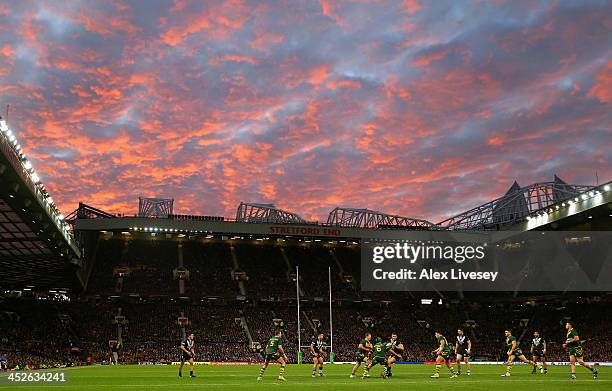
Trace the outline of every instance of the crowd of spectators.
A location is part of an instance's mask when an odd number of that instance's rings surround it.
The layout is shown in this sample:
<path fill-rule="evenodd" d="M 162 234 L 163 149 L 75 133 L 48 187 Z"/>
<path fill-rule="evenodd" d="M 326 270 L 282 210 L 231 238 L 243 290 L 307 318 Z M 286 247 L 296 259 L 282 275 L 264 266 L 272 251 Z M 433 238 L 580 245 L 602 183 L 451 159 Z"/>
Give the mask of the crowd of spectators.
<path fill-rule="evenodd" d="M 549 341 L 548 359 L 565 360 L 565 351 L 561 345 L 565 337 L 564 322 L 573 319 L 583 339 L 588 361 L 612 361 L 612 349 L 606 341 L 612 322 L 608 316 L 612 303 L 589 301 L 579 297 L 542 300 L 538 305 L 501 294 L 457 296 L 451 293 L 444 300 L 423 304 L 420 297 L 411 293 L 360 293 L 355 287 L 359 280 L 359 252 L 357 248 L 298 244 L 282 246 L 275 244 L 230 244 L 219 242 L 144 240 L 114 239 L 100 240 L 92 274 L 86 291 L 68 301 L 0 298 L 0 356 L 6 356 L 10 367 L 28 368 L 108 362 L 110 354 L 109 340 L 121 340 L 120 362 L 169 362 L 177 360 L 179 343 L 187 332 L 196 334 L 197 359 L 204 361 L 260 361 L 262 356 L 250 350 L 250 342 L 265 343 L 279 326 L 285 330 L 285 347 L 291 362 L 296 362 L 299 343 L 306 358 L 310 341 L 319 330 L 328 333 L 330 325 L 328 302 L 328 268 L 332 269 L 333 303 L 333 347 L 336 361 L 352 361 L 360 338 L 367 332 L 387 338 L 395 331 L 407 348 L 404 360 L 427 361 L 434 358 L 430 353 L 436 346 L 433 330 L 442 328 L 450 343 L 454 343 L 457 327 L 463 327 L 473 342 L 473 360 L 504 360 L 503 331 L 509 327 L 518 338 L 524 352 L 528 354 L 531 336 L 536 329 Z M 299 342 L 295 288 L 292 272 L 299 265 L 302 292 Z M 180 295 L 179 285 L 172 272 L 181 261 L 191 275 L 185 282 L 186 291 Z M 131 272 L 117 293 L 117 279 L 113 272 L 118 267 L 129 267 Z M 232 277 L 234 271 L 242 271 L 249 277 L 243 282 L 247 294 L 241 298 L 238 282 Z M 342 272 L 354 276 L 353 282 L 342 279 Z"/>
<path fill-rule="evenodd" d="M 233 268 L 230 247 L 224 244 L 215 242 L 205 243 L 194 241 L 186 241 L 183 245 L 183 252 L 184 266 L 190 273 L 189 280 L 185 281 L 186 291 L 186 295 L 194 297 L 217 296 L 222 297 L 235 298 L 239 293 L 237 282 L 232 277 L 232 272 Z"/>
<path fill-rule="evenodd" d="M 109 362 L 109 341 L 117 338 L 121 327 L 122 341 L 120 356 L 121 362 L 172 362 L 178 359 L 178 346 L 186 332 L 196 334 L 197 359 L 204 361 L 260 361 L 262 357 L 250 350 L 249 331 L 253 341 L 265 343 L 279 326 L 285 329 L 285 346 L 291 363 L 297 360 L 298 343 L 296 307 L 282 302 L 250 304 L 197 302 L 165 299 L 151 302 L 104 301 L 100 302 L 56 302 L 31 299 L 5 300 L 0 304 L 0 318 L 3 324 L 0 342 L 0 355 L 7 355 L 9 367 L 32 368 L 86 364 L 88 357 L 94 363 Z M 524 352 L 528 354 L 533 331 L 538 330 L 548 341 L 548 359 L 555 361 L 566 360 L 565 351 L 561 345 L 565 338 L 564 324 L 567 319 L 575 320 L 590 361 L 610 361 L 612 357 L 607 338 L 612 322 L 605 316 L 611 306 L 605 303 L 550 305 L 495 304 L 465 303 L 445 304 L 389 303 L 374 302 L 370 303 L 336 303 L 333 309 L 334 335 L 333 344 L 336 361 L 352 361 L 360 338 L 367 332 L 387 338 L 395 331 L 407 348 L 404 359 L 410 361 L 428 361 L 434 358 L 430 353 L 437 345 L 433 332 L 440 327 L 452 345 L 458 327 L 463 327 L 473 343 L 473 360 L 504 360 L 503 332 L 507 328 L 512 329 Z M 311 303 L 305 305 L 301 312 L 301 350 L 308 359 L 308 345 L 319 330 L 329 338 L 329 313 L 325 303 Z M 117 313 L 125 317 L 121 325 L 116 322 Z M 180 317 L 188 319 L 186 324 L 179 324 Z"/>

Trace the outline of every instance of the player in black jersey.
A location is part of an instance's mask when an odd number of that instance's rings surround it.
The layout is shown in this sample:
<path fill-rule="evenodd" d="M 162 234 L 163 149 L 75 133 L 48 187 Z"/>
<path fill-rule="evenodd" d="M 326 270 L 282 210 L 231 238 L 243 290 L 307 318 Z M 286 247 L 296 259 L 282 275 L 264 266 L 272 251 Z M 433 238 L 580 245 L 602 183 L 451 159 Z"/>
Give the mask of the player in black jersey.
<path fill-rule="evenodd" d="M 456 355 L 457 375 L 461 375 L 461 365 L 462 359 L 467 367 L 467 375 L 470 376 L 471 374 L 471 366 L 469 360 L 471 355 L 472 349 L 472 343 L 469 337 L 465 335 L 464 329 L 459 328 L 457 332 L 455 351 Z"/>
<path fill-rule="evenodd" d="M 391 367 L 397 360 L 401 360 L 405 349 L 403 342 L 399 340 L 396 333 L 392 333 L 389 341 L 387 344 L 387 352 L 391 354 L 387 360 L 387 377 L 392 377 L 392 371 Z"/>
<path fill-rule="evenodd" d="M 113 365 L 118 365 L 118 354 L 120 346 L 120 345 L 119 341 L 114 340 L 110 340 L 109 343 L 111 350 L 111 355 L 110 364 Z"/>
<path fill-rule="evenodd" d="M 313 355 L 313 364 L 312 377 L 316 377 L 316 371 L 318 366 L 319 376 L 323 376 L 323 369 L 324 357 L 326 353 L 326 345 L 323 333 L 319 333 L 316 339 L 312 341 L 310 346 L 310 350 Z"/>
<path fill-rule="evenodd" d="M 181 358 L 178 375 L 182 378 L 182 370 L 185 362 L 189 362 L 190 373 L 190 377 L 196 377 L 193 373 L 193 364 L 195 356 L 195 343 L 194 338 L 195 338 L 193 333 L 190 333 L 187 338 L 181 341 L 180 348 Z"/>
<path fill-rule="evenodd" d="M 540 368 L 540 372 L 547 375 L 547 368 L 546 355 L 547 349 L 546 340 L 542 337 L 541 337 L 539 332 L 535 330 L 533 337 L 531 347 L 532 360 L 537 363 L 539 359 L 542 363 Z M 536 368 L 534 367 L 532 371 L 532 375 L 536 373 Z"/>

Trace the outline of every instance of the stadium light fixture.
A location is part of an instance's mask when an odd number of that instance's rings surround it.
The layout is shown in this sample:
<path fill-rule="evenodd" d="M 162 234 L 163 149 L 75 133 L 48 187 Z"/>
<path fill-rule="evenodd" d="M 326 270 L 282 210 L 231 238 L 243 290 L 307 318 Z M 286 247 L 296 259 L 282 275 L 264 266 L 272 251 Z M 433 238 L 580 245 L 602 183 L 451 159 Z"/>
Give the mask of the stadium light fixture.
<path fill-rule="evenodd" d="M 5 120 L 0 120 L 0 130 L 4 132 L 7 132 L 9 129 L 7 125 Z"/>
<path fill-rule="evenodd" d="M 32 181 L 36 184 L 40 183 L 41 181 L 39 176 L 35 173 L 33 173 L 31 177 Z"/>
<path fill-rule="evenodd" d="M 610 191 L 611 187 L 610 189 L 610 185 L 605 185 L 603 188 L 604 191 Z"/>
<path fill-rule="evenodd" d="M 586 200 L 588 198 L 586 194 L 582 194 L 581 196 L 582 200 Z"/>
<path fill-rule="evenodd" d="M 66 218 L 65 217 L 63 214 L 59 214 L 58 217 L 59 220 L 62 221 Z"/>
<path fill-rule="evenodd" d="M 29 171 L 32 169 L 32 165 L 30 161 L 28 160 L 26 160 L 23 164 L 25 169 Z"/>
<path fill-rule="evenodd" d="M 591 197 L 592 197 L 596 194 L 592 191 L 591 191 L 587 194 Z"/>

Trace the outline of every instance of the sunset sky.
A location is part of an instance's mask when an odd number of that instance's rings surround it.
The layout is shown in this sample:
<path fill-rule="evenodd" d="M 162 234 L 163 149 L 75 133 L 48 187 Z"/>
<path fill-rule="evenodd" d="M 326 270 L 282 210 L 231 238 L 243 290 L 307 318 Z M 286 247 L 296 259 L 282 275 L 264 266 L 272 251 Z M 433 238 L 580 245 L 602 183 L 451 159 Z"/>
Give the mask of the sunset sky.
<path fill-rule="evenodd" d="M 0 109 L 10 104 L 9 123 L 63 213 L 69 213 L 82 201 L 110 212 L 137 213 L 138 195 L 175 198 L 175 213 L 234 215 L 240 201 L 272 203 L 312 220 L 323 221 L 334 206 L 363 207 L 436 221 L 502 195 L 515 179 L 522 185 L 551 180 L 555 172 L 570 183 L 594 184 L 596 171 L 600 181 L 612 181 L 612 1 L 259 1 L 117 1 L 4 1 L 0 3 Z"/>

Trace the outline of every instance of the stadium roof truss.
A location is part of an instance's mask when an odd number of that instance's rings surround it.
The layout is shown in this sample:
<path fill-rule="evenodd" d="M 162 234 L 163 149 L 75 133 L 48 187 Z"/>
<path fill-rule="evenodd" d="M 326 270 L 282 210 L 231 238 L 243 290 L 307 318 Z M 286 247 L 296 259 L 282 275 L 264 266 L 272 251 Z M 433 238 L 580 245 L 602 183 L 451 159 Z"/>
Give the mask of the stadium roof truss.
<path fill-rule="evenodd" d="M 292 224 L 305 224 L 308 222 L 298 215 L 294 213 L 278 209 L 272 204 L 267 204 L 249 203 L 241 202 L 237 208 L 236 217 L 236 222 L 259 223 Z"/>
<path fill-rule="evenodd" d="M 432 228 L 436 226 L 428 221 L 395 215 L 391 215 L 377 211 L 367 209 L 363 209 L 336 207 L 329 213 L 327 221 L 328 225 L 344 227 L 367 228 L 404 227 L 405 228 Z"/>
<path fill-rule="evenodd" d="M 139 197 L 139 208 L 138 217 L 145 217 L 166 218 L 173 213 L 173 207 L 174 199 L 149 198 L 145 198 Z"/>
<path fill-rule="evenodd" d="M 70 222 L 76 219 L 106 218 L 115 218 L 116 216 L 91 206 L 83 203 L 79 203 L 79 207 L 68 215 L 66 217 L 66 221 Z"/>
<path fill-rule="evenodd" d="M 553 182 L 536 183 L 525 187 L 520 187 L 516 181 L 504 196 L 442 221 L 437 224 L 441 229 L 458 230 L 471 230 L 496 229 L 502 226 L 515 224 L 524 219 L 529 215 L 540 210 L 545 209 L 554 204 L 567 200 L 593 188 L 592 186 L 578 185 L 569 185 L 556 176 Z"/>

